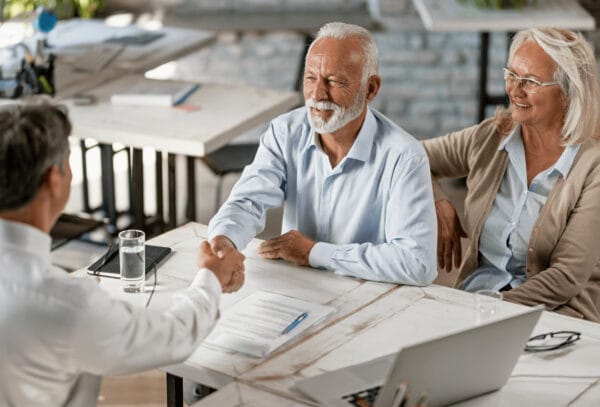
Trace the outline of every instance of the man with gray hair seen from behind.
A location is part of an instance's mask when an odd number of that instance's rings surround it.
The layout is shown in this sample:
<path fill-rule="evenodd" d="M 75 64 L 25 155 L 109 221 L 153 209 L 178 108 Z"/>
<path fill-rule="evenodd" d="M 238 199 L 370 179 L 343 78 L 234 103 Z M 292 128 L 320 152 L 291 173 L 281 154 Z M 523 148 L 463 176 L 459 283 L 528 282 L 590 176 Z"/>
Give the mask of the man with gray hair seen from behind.
<path fill-rule="evenodd" d="M 48 234 L 68 200 L 72 175 L 69 163 L 69 135 L 71 127 L 65 110 L 57 105 L 29 104 L 0 106 L 0 406 L 95 406 L 102 374 L 128 374 L 184 361 L 208 334 L 217 320 L 220 292 L 237 291 L 244 281 L 243 255 L 231 250 L 214 255 L 206 241 L 201 244 L 197 261 L 199 272 L 190 267 L 190 275 L 196 277 L 189 288 L 178 293 L 169 309 L 163 312 L 141 310 L 109 297 L 92 278 L 74 278 L 50 263 L 50 238 Z"/>
<path fill-rule="evenodd" d="M 292 111 L 273 120 L 261 140 L 254 162 L 245 169 L 226 202 L 210 222 L 209 231 L 213 253 L 228 247 L 242 250 L 257 233 L 264 229 L 267 209 L 284 206 L 282 235 L 262 243 L 257 251 L 263 258 L 287 260 L 296 264 L 331 270 L 338 274 L 378 281 L 422 286 L 430 284 L 437 275 L 435 262 L 437 226 L 427 158 L 423 149 L 414 138 L 380 113 L 368 106 L 380 89 L 381 79 L 378 75 L 378 52 L 374 39 L 366 29 L 353 25 L 336 22 L 323 25 L 308 51 L 305 63 L 303 90 L 306 106 Z"/>

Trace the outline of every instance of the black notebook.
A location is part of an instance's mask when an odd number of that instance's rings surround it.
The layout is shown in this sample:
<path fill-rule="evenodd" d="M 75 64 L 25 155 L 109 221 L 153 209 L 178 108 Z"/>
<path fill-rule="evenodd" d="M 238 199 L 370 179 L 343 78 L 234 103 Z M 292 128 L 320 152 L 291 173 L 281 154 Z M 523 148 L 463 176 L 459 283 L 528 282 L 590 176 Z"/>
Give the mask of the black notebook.
<path fill-rule="evenodd" d="M 116 246 L 109 249 L 105 255 L 88 267 L 88 274 L 116 278 L 120 278 L 119 251 L 119 247 Z M 147 274 L 150 271 L 171 252 L 171 248 L 151 245 L 145 245 L 145 270 Z"/>

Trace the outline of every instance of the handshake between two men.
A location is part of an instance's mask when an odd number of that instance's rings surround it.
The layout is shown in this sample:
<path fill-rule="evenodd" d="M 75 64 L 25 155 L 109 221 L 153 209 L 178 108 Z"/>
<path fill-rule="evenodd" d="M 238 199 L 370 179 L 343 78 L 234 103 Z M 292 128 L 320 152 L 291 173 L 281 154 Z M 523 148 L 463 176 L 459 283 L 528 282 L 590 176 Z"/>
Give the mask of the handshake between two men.
<path fill-rule="evenodd" d="M 211 270 L 219 282 L 223 293 L 230 293 L 239 290 L 243 285 L 245 278 L 245 271 L 244 264 L 245 256 L 235 248 L 232 244 L 229 246 L 225 245 L 219 246 L 215 245 L 213 240 L 212 246 L 208 241 L 204 241 L 200 244 L 197 261 L 198 268 Z"/>

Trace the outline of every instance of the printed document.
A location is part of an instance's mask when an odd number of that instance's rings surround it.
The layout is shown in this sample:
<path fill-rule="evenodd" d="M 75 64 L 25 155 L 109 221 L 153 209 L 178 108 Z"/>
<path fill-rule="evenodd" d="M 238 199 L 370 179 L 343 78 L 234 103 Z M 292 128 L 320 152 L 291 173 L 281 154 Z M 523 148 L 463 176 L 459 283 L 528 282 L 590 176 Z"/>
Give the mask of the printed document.
<path fill-rule="evenodd" d="M 258 357 L 264 357 L 286 343 L 300 336 L 311 327 L 321 322 L 334 311 L 333 307 L 314 303 L 266 291 L 258 290 L 235 304 L 224 312 L 213 331 L 206 340 L 205 344 L 236 351 Z"/>

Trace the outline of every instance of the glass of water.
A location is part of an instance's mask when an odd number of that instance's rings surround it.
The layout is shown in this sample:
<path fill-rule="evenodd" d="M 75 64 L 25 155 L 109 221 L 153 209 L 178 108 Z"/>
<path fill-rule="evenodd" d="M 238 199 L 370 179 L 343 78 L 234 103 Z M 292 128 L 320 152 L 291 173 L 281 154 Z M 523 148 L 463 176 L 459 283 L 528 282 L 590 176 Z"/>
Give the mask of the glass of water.
<path fill-rule="evenodd" d="M 501 292 L 493 290 L 480 290 L 475 292 L 475 321 L 478 325 L 494 318 L 498 312 L 503 296 Z"/>
<path fill-rule="evenodd" d="M 124 292 L 133 293 L 137 293 L 144 292 L 145 284 L 145 232 L 138 230 L 125 230 L 119 233 L 119 253 L 120 275 Z"/>

